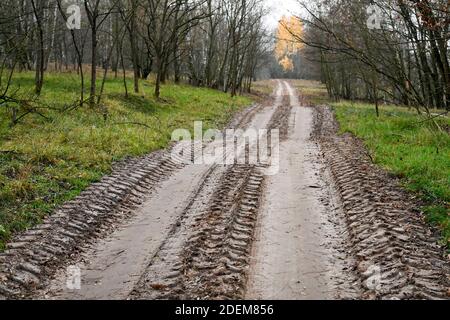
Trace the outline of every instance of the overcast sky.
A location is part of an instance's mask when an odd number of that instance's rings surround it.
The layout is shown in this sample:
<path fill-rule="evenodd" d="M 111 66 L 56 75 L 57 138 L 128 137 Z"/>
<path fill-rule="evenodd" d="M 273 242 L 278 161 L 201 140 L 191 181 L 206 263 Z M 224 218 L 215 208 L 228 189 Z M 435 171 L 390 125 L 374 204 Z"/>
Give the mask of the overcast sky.
<path fill-rule="evenodd" d="M 266 4 L 269 9 L 270 14 L 266 18 L 266 25 L 271 28 L 276 28 L 279 20 L 284 15 L 289 15 L 293 13 L 298 13 L 299 5 L 296 0 L 265 0 L 267 4 Z"/>

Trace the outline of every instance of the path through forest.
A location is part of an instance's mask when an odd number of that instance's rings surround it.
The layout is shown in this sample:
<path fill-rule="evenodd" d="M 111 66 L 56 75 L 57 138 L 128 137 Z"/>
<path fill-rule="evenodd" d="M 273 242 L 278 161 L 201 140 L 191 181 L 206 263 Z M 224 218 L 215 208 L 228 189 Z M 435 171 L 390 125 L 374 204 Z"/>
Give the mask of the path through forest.
<path fill-rule="evenodd" d="M 351 298 L 443 298 L 448 294 L 449 266 L 434 236 L 421 217 L 413 210 L 415 205 L 391 178 L 370 163 L 361 146 L 350 136 L 336 136 L 336 125 L 328 108 L 313 108 L 299 104 L 298 94 L 287 81 L 275 81 L 274 97 L 262 103 L 254 105 L 235 117 L 229 127 L 240 129 L 279 129 L 281 142 L 279 172 L 268 176 L 262 164 L 181 164 L 174 162 L 168 150 L 124 162 L 109 176 L 89 188 L 73 201 L 67 203 L 41 225 L 16 237 L 0 257 L 0 296 L 60 299 L 324 299 Z M 81 288 L 73 290 L 67 287 L 68 265 L 81 270 Z"/>

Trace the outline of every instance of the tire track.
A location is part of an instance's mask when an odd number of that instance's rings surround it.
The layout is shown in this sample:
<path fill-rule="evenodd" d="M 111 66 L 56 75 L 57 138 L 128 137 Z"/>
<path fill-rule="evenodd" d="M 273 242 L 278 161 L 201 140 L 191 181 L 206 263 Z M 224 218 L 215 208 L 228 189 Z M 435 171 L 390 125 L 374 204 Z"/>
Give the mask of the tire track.
<path fill-rule="evenodd" d="M 438 245 L 437 233 L 427 225 L 416 201 L 399 187 L 398 182 L 372 164 L 362 143 L 349 134 L 337 136 L 337 125 L 329 108 L 325 107 L 317 107 L 315 117 L 315 137 L 320 143 L 324 158 L 328 164 L 336 187 L 341 199 L 346 218 L 350 242 L 349 249 L 357 260 L 354 270 L 360 279 L 360 284 L 364 291 L 364 297 L 372 299 L 447 299 L 450 287 L 450 268 L 442 247 Z"/>
<path fill-rule="evenodd" d="M 208 175 L 192 201 L 186 208 L 182 216 L 160 249 L 155 255 L 130 296 L 134 299 L 244 299 L 254 234 L 264 183 L 263 167 L 255 165 L 234 165 L 229 166 L 215 166 Z M 280 82 L 277 93 L 278 98 L 275 102 L 275 109 L 265 127 L 271 129 L 283 126 L 288 121 L 289 109 L 281 106 L 282 88 Z"/>
<path fill-rule="evenodd" d="M 313 111 L 308 107 L 301 105 L 296 92 L 288 82 L 284 82 L 288 94 L 290 107 L 285 109 L 287 114 L 278 117 L 278 122 L 287 128 L 287 134 L 281 134 L 284 140 L 280 147 L 279 174 L 267 177 L 265 193 L 257 228 L 256 239 L 252 252 L 253 261 L 246 292 L 246 299 L 337 299 L 357 297 L 359 292 L 352 285 L 356 279 L 348 267 L 352 265 L 346 253 L 341 251 L 346 237 L 342 235 L 344 225 L 341 211 L 336 207 L 334 194 L 329 186 L 329 179 L 324 161 L 320 161 L 319 148 L 310 139 L 312 129 Z"/>
<path fill-rule="evenodd" d="M 55 274 L 71 261 L 76 261 L 84 250 L 97 239 L 102 238 L 111 233 L 121 223 L 129 219 L 144 202 L 149 199 L 161 183 L 166 180 L 176 171 L 185 166 L 174 162 L 171 157 L 172 146 L 166 150 L 154 152 L 143 157 L 128 159 L 115 164 L 111 174 L 92 184 L 75 199 L 64 204 L 48 217 L 39 225 L 14 237 L 7 246 L 7 250 L 0 254 L 0 299 L 7 299 L 30 298 L 37 292 L 44 289 Z M 233 118 L 228 126 L 234 127 L 246 124 L 261 106 L 254 104 Z"/>
<path fill-rule="evenodd" d="M 44 280 L 48 278 L 67 260 L 79 253 L 81 246 L 104 233 L 120 220 L 124 219 L 152 193 L 157 185 L 182 166 L 171 161 L 170 152 L 154 152 L 147 156 L 135 159 L 131 159 L 117 165 L 112 174 L 103 178 L 100 182 L 94 183 L 75 199 L 64 204 L 52 215 L 46 218 L 43 223 L 15 237 L 12 242 L 7 245 L 7 250 L 0 255 L 0 298 L 24 298 L 45 284 Z"/>
<path fill-rule="evenodd" d="M 177 223 L 178 230 L 171 234 L 169 238 L 150 264 L 147 270 L 135 288 L 131 296 L 135 299 L 221 299 L 242 297 L 249 254 L 263 180 L 262 175 L 255 166 L 236 165 L 229 168 L 223 173 L 218 170 L 213 170 L 212 174 L 205 180 L 205 187 L 198 193 L 194 204 L 187 208 L 183 219 Z M 211 195 L 211 200 L 204 202 Z"/>

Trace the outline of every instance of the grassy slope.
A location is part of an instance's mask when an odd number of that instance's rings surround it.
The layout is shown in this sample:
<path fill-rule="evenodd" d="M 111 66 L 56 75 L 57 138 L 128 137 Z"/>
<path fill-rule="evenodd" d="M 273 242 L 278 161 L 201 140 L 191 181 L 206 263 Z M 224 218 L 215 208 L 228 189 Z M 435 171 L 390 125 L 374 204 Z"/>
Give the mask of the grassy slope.
<path fill-rule="evenodd" d="M 350 132 L 363 139 L 371 152 L 375 162 L 384 168 L 402 178 L 403 183 L 405 188 L 418 194 L 426 204 L 423 209 L 427 215 L 429 221 L 440 227 L 443 233 L 443 241 L 449 246 L 450 236 L 450 138 L 448 132 L 440 132 L 429 122 L 423 122 L 423 118 L 405 108 L 393 106 L 380 106 L 382 116 L 377 120 L 373 105 L 361 103 L 354 103 L 346 101 L 332 104 L 326 96 L 326 89 L 322 86 L 315 82 L 295 81 L 295 85 L 299 88 L 300 92 L 305 93 L 307 98 L 315 104 L 322 104 L 327 103 L 333 106 L 342 132 Z M 450 121 L 448 117 L 437 120 L 442 127 L 446 128 L 450 127 Z"/>
<path fill-rule="evenodd" d="M 110 170 L 113 162 L 129 156 L 138 156 L 168 146 L 172 131 L 177 128 L 192 129 L 194 120 L 204 120 L 204 129 L 222 127 L 229 119 L 233 112 L 250 103 L 249 99 L 244 97 L 232 98 L 218 91 L 181 85 L 168 84 L 162 88 L 162 102 L 152 98 L 153 86 L 148 81 L 141 84 L 146 96 L 131 95 L 128 99 L 124 98 L 122 80 L 108 79 L 104 92 L 108 94 L 104 101 L 109 110 L 109 120 L 104 122 L 99 110 L 91 110 L 88 106 L 66 113 L 48 110 L 45 114 L 53 119 L 49 121 L 37 116 L 30 116 L 13 128 L 9 127 L 9 115 L 4 108 L 0 109 L 0 150 L 14 152 L 0 152 L 0 250 L 13 233 L 27 228 L 40 222 L 44 216 L 52 212 L 57 205 L 76 196 L 91 183 L 98 180 Z M 60 109 L 65 104 L 71 104 L 77 97 L 79 88 L 77 75 L 66 74 L 62 75 L 52 74 L 46 76 L 44 88 L 41 99 L 46 104 Z M 20 85 L 22 91 L 33 91 L 33 77 L 31 73 L 15 75 L 14 86 Z M 138 122 L 150 127 L 125 123 Z M 131 79 L 127 88 L 132 88 Z"/>

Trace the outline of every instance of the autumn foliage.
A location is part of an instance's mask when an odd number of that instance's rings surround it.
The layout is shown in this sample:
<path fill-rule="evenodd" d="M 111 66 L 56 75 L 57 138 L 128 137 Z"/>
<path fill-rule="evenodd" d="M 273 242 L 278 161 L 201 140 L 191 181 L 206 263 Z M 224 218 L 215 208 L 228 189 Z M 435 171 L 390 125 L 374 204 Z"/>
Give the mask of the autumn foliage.
<path fill-rule="evenodd" d="M 302 48 L 303 44 L 295 40 L 296 37 L 301 37 L 303 30 L 303 25 L 300 19 L 296 17 L 292 16 L 289 17 L 283 16 L 279 22 L 277 33 L 277 41 L 275 47 L 275 55 L 278 61 L 285 71 L 293 71 L 294 67 L 292 57 L 299 52 Z"/>

